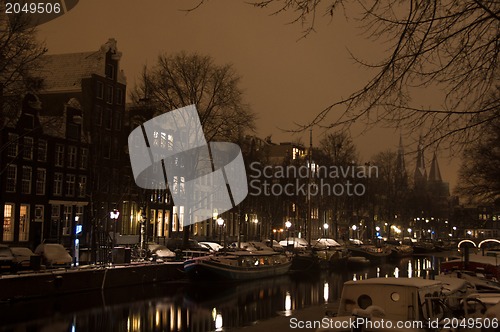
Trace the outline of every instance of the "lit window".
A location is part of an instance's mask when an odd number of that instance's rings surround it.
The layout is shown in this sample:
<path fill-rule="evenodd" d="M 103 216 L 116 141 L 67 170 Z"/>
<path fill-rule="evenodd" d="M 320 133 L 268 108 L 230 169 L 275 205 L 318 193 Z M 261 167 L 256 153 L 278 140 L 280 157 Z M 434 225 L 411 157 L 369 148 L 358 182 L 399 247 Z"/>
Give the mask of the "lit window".
<path fill-rule="evenodd" d="M 6 203 L 4 206 L 4 210 L 3 231 L 3 241 L 13 241 L 14 239 L 14 231 L 13 227 L 14 217 L 13 212 L 14 214 L 14 204 Z"/>
<path fill-rule="evenodd" d="M 29 216 L 29 205 L 22 204 L 20 207 L 19 226 L 19 241 L 28 241 L 29 239 L 29 223 L 30 225 Z"/>

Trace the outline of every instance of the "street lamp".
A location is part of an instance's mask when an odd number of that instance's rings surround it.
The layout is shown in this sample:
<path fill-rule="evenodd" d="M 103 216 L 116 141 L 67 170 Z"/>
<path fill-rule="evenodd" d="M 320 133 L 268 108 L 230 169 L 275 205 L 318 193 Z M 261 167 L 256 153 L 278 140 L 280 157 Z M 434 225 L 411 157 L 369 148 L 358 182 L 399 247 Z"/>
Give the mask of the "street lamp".
<path fill-rule="evenodd" d="M 326 239 L 327 235 L 327 232 L 329 228 L 329 227 L 328 223 L 324 223 L 323 227 L 324 231 L 324 236 Z"/>
<path fill-rule="evenodd" d="M 78 266 L 79 264 L 79 240 L 78 236 L 81 234 L 82 230 L 82 225 L 79 224 L 79 217 L 77 214 L 74 219 L 75 221 L 75 228 L 74 245 L 73 262 L 73 266 Z"/>
<path fill-rule="evenodd" d="M 222 228 L 224 225 L 224 219 L 220 218 L 219 217 L 216 221 L 220 228 L 219 235 L 219 243 L 223 243 L 221 242 L 222 232 Z"/>
<path fill-rule="evenodd" d="M 356 225 L 352 225 L 352 228 L 351 226 L 353 233 L 353 239 L 355 234 L 355 233 L 357 229 L 357 226 Z M 357 235 L 355 238 L 357 239 Z"/>
<path fill-rule="evenodd" d="M 111 211 L 110 214 L 110 219 L 112 220 L 113 228 L 113 239 L 112 250 L 114 250 L 116 243 L 116 222 L 120 214 L 120 213 L 116 208 Z M 114 264 L 114 258 L 112 254 L 112 261 Z"/>
<path fill-rule="evenodd" d="M 287 247 L 289 246 L 289 242 L 290 228 L 292 225 L 293 224 L 289 221 L 287 221 L 285 222 L 285 226 L 287 229 Z"/>

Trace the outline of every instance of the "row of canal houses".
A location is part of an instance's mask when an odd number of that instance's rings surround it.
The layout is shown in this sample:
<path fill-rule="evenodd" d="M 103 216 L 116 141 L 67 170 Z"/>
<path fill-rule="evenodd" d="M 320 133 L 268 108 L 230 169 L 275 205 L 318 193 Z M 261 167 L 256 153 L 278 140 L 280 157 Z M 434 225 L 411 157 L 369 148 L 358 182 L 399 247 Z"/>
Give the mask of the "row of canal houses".
<path fill-rule="evenodd" d="M 138 242 L 141 235 L 145 241 L 161 241 L 166 238 L 182 236 L 184 212 L 182 207 L 175 206 L 168 189 L 146 190 L 139 188 L 134 182 L 128 152 L 128 136 L 132 130 L 153 117 L 153 111 L 146 103 L 126 104 L 126 75 L 120 68 L 121 53 L 115 39 L 110 39 L 96 51 L 63 54 L 45 55 L 41 57 L 37 74 L 41 89 L 35 93 L 26 93 L 19 107 L 14 107 L 6 100 L 20 96 L 2 96 L 0 119 L 1 132 L 0 137 L 0 193 L 0 222 L 0 243 L 15 246 L 24 246 L 32 248 L 45 241 L 62 243 L 69 248 L 77 237 L 81 247 L 89 248 L 104 243 L 108 245 L 113 241 L 113 232 L 119 235 L 134 235 L 125 241 Z M 198 238 L 216 238 L 220 231 L 216 222 L 217 216 L 211 212 L 212 218 L 192 226 L 191 235 Z M 224 213 L 226 236 L 238 236 L 241 219 L 249 220 L 249 215 L 240 211 Z M 110 219 L 111 211 L 119 211 L 119 219 Z M 160 140 L 169 133 L 158 133 Z"/>
<path fill-rule="evenodd" d="M 170 223 L 174 207 L 165 189 L 146 194 L 133 185 L 127 146 L 127 137 L 131 130 L 148 119 L 148 114 L 144 109 L 126 109 L 126 79 L 120 67 L 121 54 L 118 50 L 116 40 L 110 39 L 96 51 L 66 54 L 44 55 L 40 60 L 39 75 L 42 88 L 36 94 L 28 93 L 23 97 L 21 108 L 8 109 L 9 103 L 2 103 L 1 122 L 1 202 L 3 207 L 0 211 L 0 243 L 33 247 L 44 241 L 55 241 L 69 245 L 77 235 L 84 246 L 99 242 L 105 230 L 122 234 L 138 234 L 141 222 L 146 221 L 145 232 L 163 237 L 179 231 L 179 225 Z M 119 218 L 114 221 L 109 218 L 110 212 L 115 210 L 120 212 Z M 75 234 L 77 225 L 82 225 L 82 234 Z M 2 96 L 6 100 L 13 96 Z"/>
<path fill-rule="evenodd" d="M 59 242 L 69 247 L 76 237 L 83 248 L 111 242 L 110 232 L 122 235 L 133 235 L 136 243 L 142 232 L 146 241 L 154 240 L 160 242 L 165 238 L 182 236 L 184 215 L 183 207 L 175 206 L 168 191 L 160 188 L 156 190 L 144 190 L 135 185 L 128 155 L 128 136 L 131 131 L 154 116 L 153 109 L 147 106 L 147 101 L 131 105 L 126 102 L 126 78 L 120 67 L 121 54 L 114 39 L 110 39 L 96 51 L 65 54 L 45 55 L 41 57 L 38 73 L 41 89 L 35 93 L 27 93 L 18 108 L 6 101 L 15 96 L 0 95 L 0 203 L 3 207 L 0 211 L 0 243 L 34 248 L 43 241 Z M 296 230 L 303 221 L 293 206 L 283 206 L 282 220 L 260 220 L 251 204 L 263 204 L 256 199 L 223 214 L 224 236 L 229 240 L 236 240 L 239 235 L 273 237 L 273 231 L 283 231 L 286 220 L 291 220 Z M 247 136 L 240 144 L 244 154 L 249 156 L 266 146 L 268 162 L 279 165 L 286 158 L 307 158 L 307 149 L 299 144 L 285 143 L 277 145 L 267 140 Z M 198 239 L 220 239 L 222 228 L 216 223 L 217 213 L 213 210 L 213 217 L 190 226 L 191 236 Z M 320 213 L 313 206 L 312 229 L 314 237 L 321 236 L 323 223 L 328 222 L 335 229 L 333 219 Z M 438 170 L 432 180 L 443 187 Z M 158 139 L 169 139 L 169 133 L 157 133 Z M 112 211 L 120 211 L 118 219 L 109 218 Z M 444 204 L 449 200 L 449 191 L 445 187 Z M 417 163 L 417 170 L 423 170 L 426 165 Z M 344 228 L 348 229 L 350 218 L 346 218 Z M 76 234 L 76 229 L 82 229 L 82 233 Z"/>

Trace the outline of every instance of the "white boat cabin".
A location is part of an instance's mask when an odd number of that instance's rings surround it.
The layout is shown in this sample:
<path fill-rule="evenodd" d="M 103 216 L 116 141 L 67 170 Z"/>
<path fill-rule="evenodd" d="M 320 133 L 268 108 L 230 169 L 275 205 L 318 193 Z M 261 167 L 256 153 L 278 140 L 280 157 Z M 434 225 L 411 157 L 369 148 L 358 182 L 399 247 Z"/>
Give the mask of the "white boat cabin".
<path fill-rule="evenodd" d="M 378 328 L 372 329 L 367 326 L 357 327 L 364 331 L 383 331 L 375 322 L 392 321 L 391 331 L 418 331 L 426 328 L 430 322 L 440 322 L 446 315 L 445 295 L 443 294 L 446 284 L 440 281 L 416 278 L 373 278 L 361 280 L 345 282 L 342 293 L 337 315 L 323 321 L 324 325 L 316 331 L 351 331 L 352 325 L 343 323 L 362 317 L 365 322 L 374 323 Z M 412 327 L 406 326 L 398 328 L 396 322 L 413 322 Z"/>

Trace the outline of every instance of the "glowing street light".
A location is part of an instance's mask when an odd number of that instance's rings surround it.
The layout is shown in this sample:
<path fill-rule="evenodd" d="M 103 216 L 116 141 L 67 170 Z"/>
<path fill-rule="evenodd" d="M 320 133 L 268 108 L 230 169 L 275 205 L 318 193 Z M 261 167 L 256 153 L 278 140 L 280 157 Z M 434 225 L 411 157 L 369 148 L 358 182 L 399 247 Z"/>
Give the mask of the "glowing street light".
<path fill-rule="evenodd" d="M 221 243 L 222 231 L 222 227 L 223 227 L 225 222 L 224 219 L 223 219 L 219 217 L 216 221 L 220 229 L 219 234 L 219 243 Z"/>
<path fill-rule="evenodd" d="M 287 247 L 289 246 L 289 242 L 290 228 L 292 225 L 292 224 L 288 219 L 285 223 L 285 226 L 287 230 Z"/>
<path fill-rule="evenodd" d="M 325 239 L 327 237 L 327 233 L 329 228 L 329 224 L 325 222 L 323 226 L 324 231 L 324 235 Z"/>
<path fill-rule="evenodd" d="M 114 250 L 116 243 L 116 222 L 120 214 L 120 213 L 116 208 L 111 211 L 110 214 L 110 219 L 112 220 L 113 230 L 113 243 L 112 250 Z M 114 258 L 112 254 L 112 261 L 114 264 Z"/>

